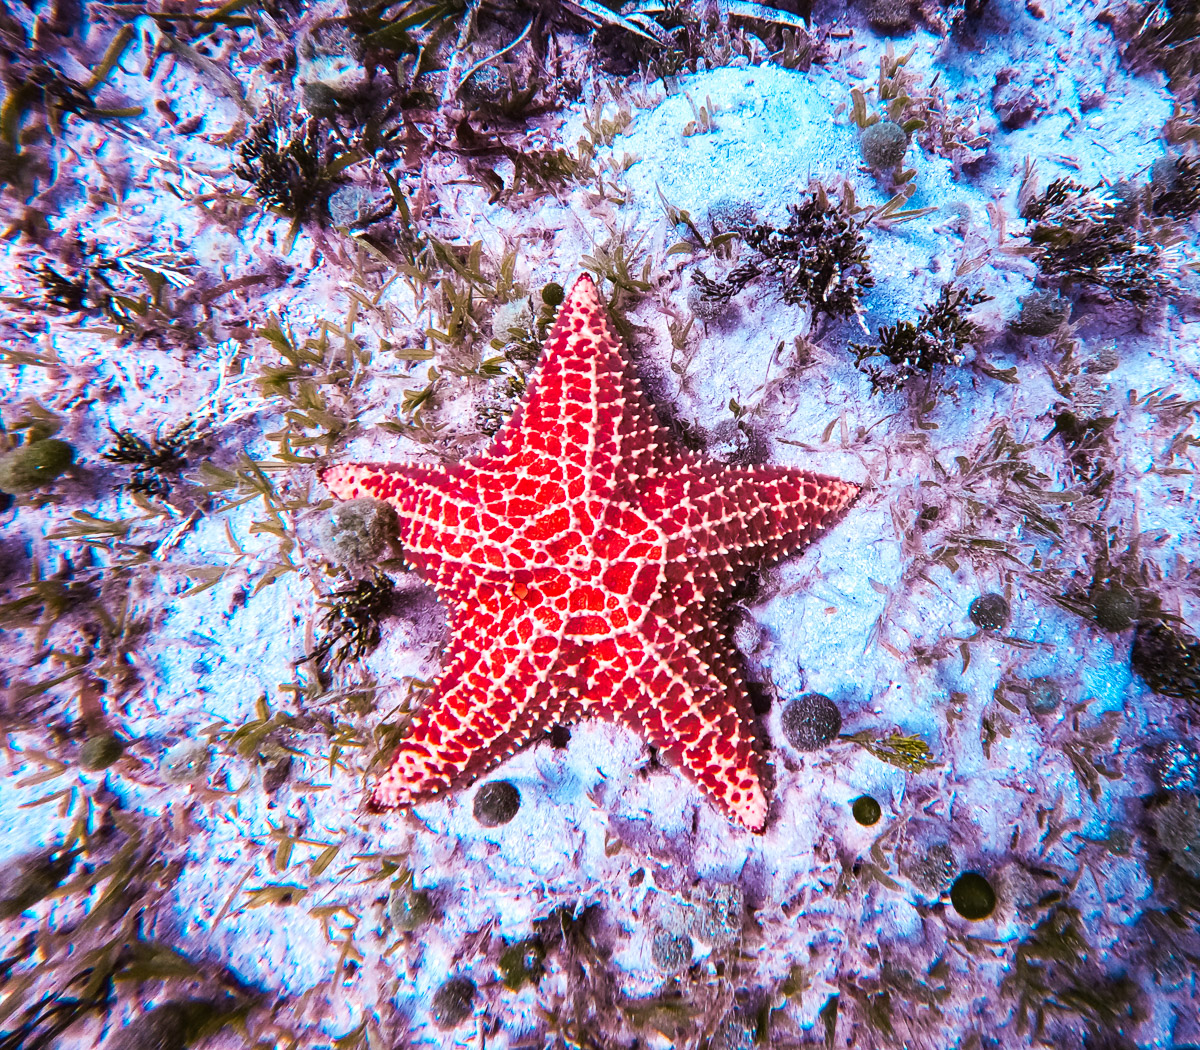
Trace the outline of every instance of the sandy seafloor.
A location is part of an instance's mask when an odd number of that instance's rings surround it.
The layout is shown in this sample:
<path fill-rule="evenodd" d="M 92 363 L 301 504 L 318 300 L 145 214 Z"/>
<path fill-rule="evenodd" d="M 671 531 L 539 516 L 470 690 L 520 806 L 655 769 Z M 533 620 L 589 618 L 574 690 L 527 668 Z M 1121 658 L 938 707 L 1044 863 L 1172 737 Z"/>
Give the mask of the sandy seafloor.
<path fill-rule="evenodd" d="M 390 566 L 403 595 L 373 652 L 318 681 L 308 663 L 323 594 L 342 583 L 319 544 L 325 494 L 311 465 L 280 462 L 285 413 L 305 409 L 259 380 L 280 358 L 260 331 L 273 314 L 302 342 L 330 324 L 331 358 L 312 364 L 326 409 L 349 426 L 301 453 L 328 460 L 456 459 L 482 446 L 476 410 L 505 380 L 455 375 L 463 361 L 491 355 L 492 304 L 477 294 L 462 345 L 433 345 L 422 333 L 435 322 L 384 246 L 398 236 L 395 215 L 355 232 L 316 216 L 299 225 L 260 204 L 232 169 L 252 111 L 303 98 L 287 53 L 297 12 L 193 38 L 208 59 L 151 58 L 156 20 L 96 10 L 77 31 L 42 35 L 62 72 L 82 83 L 123 20 L 135 33 L 98 99 L 145 109 L 140 118 L 91 120 L 68 114 L 34 146 L 32 181 L 6 190 L 0 317 L 2 415 L 14 446 L 33 403 L 60 419 L 76 465 L 0 515 L 4 602 L 28 595 L 31 574 L 80 584 L 53 613 L 4 614 L 5 759 L 0 787 L 0 855 L 5 863 L 68 842 L 84 846 L 64 890 L 3 921 L 6 1046 L 115 1046 L 119 1029 L 164 1000 L 229 994 L 250 1006 L 240 1023 L 203 1037 L 203 1046 L 750 1046 L 820 1047 L 1177 1046 L 1199 1041 L 1192 916 L 1154 926 L 1145 913 L 1166 911 L 1164 853 L 1146 809 L 1157 791 L 1146 749 L 1189 734 L 1189 703 L 1156 695 L 1128 666 L 1134 628 L 1110 632 L 1052 599 L 1088 590 L 1101 548 L 1089 522 L 1109 529 L 1113 554 L 1186 623 L 1196 624 L 1194 467 L 1186 441 L 1199 394 L 1193 220 L 1180 219 L 1169 293 L 1138 309 L 1076 297 L 1070 330 L 1035 338 L 1010 327 L 1038 272 L 1024 255 L 1016 197 L 1027 160 L 1040 180 L 1145 184 L 1174 101 L 1161 71 L 1131 68 L 1094 2 L 992 3 L 977 23 L 944 37 L 919 18 L 889 39 L 841 4 L 813 8 L 825 56 L 805 72 L 773 63 L 765 47 L 668 81 L 591 66 L 587 22 L 556 30 L 582 94 L 529 121 L 537 141 L 573 148 L 594 105 L 631 119 L 596 159 L 635 158 L 599 198 L 593 182 L 494 203 L 451 150 L 424 159 L 425 228 L 447 244 L 481 243 L 485 273 L 514 245 L 516 290 L 534 298 L 623 230 L 652 287 L 622 304 L 637 333 L 634 359 L 657 403 L 714 455 L 814 469 L 865 484 L 864 496 L 819 542 L 767 571 L 741 597 L 735 636 L 751 680 L 765 684 L 771 811 L 764 835 L 744 833 L 631 733 L 598 722 L 573 726 L 565 748 L 538 741 L 491 773 L 518 785 L 522 806 L 512 822 L 489 830 L 472 817 L 473 787 L 405 812 L 370 817 L 361 809 L 374 728 L 405 707 L 412 681 L 433 679 L 447 641 L 443 615 L 421 582 Z M 673 349 L 667 323 L 689 319 L 689 273 L 726 274 L 734 261 L 699 249 L 668 253 L 688 232 L 669 225 L 657 191 L 710 232 L 709 206 L 750 201 L 760 222 L 781 226 L 812 178 L 852 185 L 861 203 L 879 206 L 891 194 L 864 164 L 848 92 L 873 85 L 888 39 L 982 135 L 981 155 L 964 166 L 910 144 L 917 220 L 866 229 L 876 286 L 863 299 L 866 329 L 913 317 L 949 279 L 993 297 L 972 311 L 981 328 L 962 366 L 938 367 L 936 404 L 918 413 L 922 381 L 876 394 L 846 347 L 867 338 L 855 318 L 818 324 L 761 278 Z M 38 265 L 79 273 L 78 238 L 108 255 L 166 253 L 179 277 L 160 312 L 120 329 L 102 309 L 48 305 Z M 1053 416 L 1115 417 L 1096 453 L 1114 477 L 1101 497 L 1040 504 L 1062 535 L 1033 530 L 1000 472 L 964 474 L 1001 427 L 1052 491 L 1081 490 Z M 173 947 L 178 970 L 135 974 L 60 1035 L 17 1024 L 35 994 L 78 991 L 71 959 L 111 938 Z M 835 699 L 847 733 L 903 731 L 930 743 L 934 766 L 909 774 L 845 740 L 805 755 L 784 740 L 779 712 L 805 690 Z M 191 417 L 206 424 L 168 498 L 131 496 L 129 468 L 103 459 L 115 428 L 162 436 Z M 557 909 L 586 920 L 587 965 L 548 938 L 544 977 L 513 992 L 498 977 L 499 955 Z M 941 844 L 997 889 L 996 912 L 974 923 L 911 877 L 912 859 Z M 693 930 L 691 963 L 669 975 L 651 953 L 655 934 L 687 927 L 687 908 L 728 883 L 740 888 L 746 911 L 728 930 Z M 412 933 L 392 928 L 386 895 L 405 872 L 431 897 L 434 915 Z M 275 510 L 249 484 L 205 496 L 205 463 L 235 471 L 245 455 L 267 464 Z M 340 177 L 387 199 L 386 168 L 410 197 L 423 176 L 398 158 L 352 164 Z M 448 978 L 462 975 L 479 988 L 460 1025 L 434 1026 L 429 999 Z M 1021 127 L 1006 127 L 992 105 L 1000 71 L 1013 69 L 1037 101 Z M 89 926 L 132 827 L 143 837 L 123 903 Z M 440 370 L 424 444 L 381 423 L 413 423 L 401 400 L 427 384 L 431 364 Z M 78 766 L 80 747 L 105 728 L 130 742 L 120 761 L 97 773 Z M 1073 957 L 1048 961 L 1028 949 L 1045 920 L 1074 923 Z M 984 591 L 1007 594 L 1012 618 L 1002 631 L 978 632 L 966 609 Z M 1037 677 L 1053 677 L 1065 698 L 1052 715 L 1031 716 L 1020 689 Z M 849 803 L 865 793 L 880 801 L 880 823 L 858 826 Z M 711 130 L 681 134 L 705 99 L 713 109 Z M 177 769 L 190 740 L 207 756 L 191 777 Z M 136 295 L 147 269 L 107 274 Z M 1026 999 L 1015 974 L 1032 966 L 1042 987 Z M 1100 989 L 1111 1015 L 1081 1002 L 1078 988 Z M 351 742 L 331 761 L 330 718 Z M 14 5 L 8 16 L 27 28 L 40 11 Z M 247 741 L 264 704 L 277 721 Z M 351 303 L 356 356 L 341 348 Z M 931 553 L 956 543 L 956 570 Z M 59 937 L 30 956 L 30 934 Z M 1173 394 L 1184 409 L 1151 411 Z"/>

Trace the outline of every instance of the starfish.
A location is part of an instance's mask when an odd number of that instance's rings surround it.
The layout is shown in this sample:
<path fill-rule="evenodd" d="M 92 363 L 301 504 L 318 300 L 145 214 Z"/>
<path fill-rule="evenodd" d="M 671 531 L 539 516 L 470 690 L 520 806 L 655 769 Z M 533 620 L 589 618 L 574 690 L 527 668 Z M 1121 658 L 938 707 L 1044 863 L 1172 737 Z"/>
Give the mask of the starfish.
<path fill-rule="evenodd" d="M 638 733 L 691 778 L 731 817 L 752 831 L 762 831 L 768 814 L 751 712 L 719 598 L 756 564 L 792 554 L 856 498 L 858 485 L 810 472 L 774 466 L 740 467 L 716 462 L 681 448 L 657 419 L 591 280 L 579 277 L 560 309 L 524 399 L 484 452 L 462 463 L 445 465 L 348 463 L 329 467 L 321 479 L 338 498 L 375 497 L 395 507 L 405 557 L 448 607 L 452 641 L 442 671 L 369 799 L 374 810 L 409 805 L 473 780 L 552 727 L 591 716 L 621 723 Z"/>

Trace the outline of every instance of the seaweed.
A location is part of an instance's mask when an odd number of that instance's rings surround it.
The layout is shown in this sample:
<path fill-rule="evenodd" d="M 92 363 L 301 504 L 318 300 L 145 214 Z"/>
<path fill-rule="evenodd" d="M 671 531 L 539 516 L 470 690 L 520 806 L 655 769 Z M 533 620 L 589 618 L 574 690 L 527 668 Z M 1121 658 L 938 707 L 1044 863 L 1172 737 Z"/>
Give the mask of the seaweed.
<path fill-rule="evenodd" d="M 967 310 L 993 298 L 980 291 L 970 292 L 951 283 L 942 287 L 936 302 L 923 308 L 917 321 L 902 321 L 893 326 L 880 326 L 877 345 L 853 343 L 850 348 L 856 355 L 856 364 L 871 377 L 873 392 L 897 390 L 915 377 L 930 374 L 938 365 L 960 365 L 964 358 L 964 351 L 980 334 L 979 326 L 965 315 Z M 863 367 L 863 361 L 870 356 L 885 356 L 897 369 L 887 372 L 872 366 Z"/>
<path fill-rule="evenodd" d="M 1036 193 L 1034 168 L 1027 165 L 1019 199 L 1020 214 L 1027 220 L 1028 245 L 1020 250 L 1034 260 L 1045 280 L 1066 289 L 1083 289 L 1105 300 L 1143 306 L 1174 291 L 1171 269 L 1177 266 L 1179 233 L 1170 217 L 1146 214 L 1137 193 L 1124 200 L 1102 186 L 1090 188 L 1065 177 L 1053 180 L 1042 194 Z"/>
<path fill-rule="evenodd" d="M 1083 933 L 1086 928 L 1077 909 L 1067 905 L 1056 905 L 1017 946 L 1008 975 L 1001 982 L 1001 993 L 1015 1000 L 1017 1030 L 1023 1035 L 1032 1035 L 1037 1041 L 1045 1041 L 1048 1027 L 1057 1018 L 1078 1018 L 1094 1034 L 1123 1028 L 1136 1022 L 1141 1016 L 1141 995 L 1136 983 L 1126 976 L 1100 974 L 1089 961 L 1094 951 Z"/>
<path fill-rule="evenodd" d="M 860 315 L 862 295 L 875 284 L 863 231 L 872 216 L 855 207 L 852 196 L 844 193 L 834 199 L 824 185 L 817 183 L 802 203 L 789 205 L 790 221 L 781 229 L 759 224 L 746 231 L 743 239 L 757 253 L 757 259 L 741 264 L 720 283 L 697 273 L 693 279 L 707 300 L 730 299 L 762 274 L 779 282 L 784 303 L 808 306 L 815 318 L 822 314 L 837 318 Z"/>
<path fill-rule="evenodd" d="M 879 737 L 869 729 L 852 734 L 842 734 L 838 739 L 858 744 L 878 759 L 910 773 L 920 773 L 935 766 L 930 748 L 924 739 L 918 736 L 894 732 L 886 737 Z"/>
<path fill-rule="evenodd" d="M 131 479 L 128 485 L 129 491 L 164 498 L 170 493 L 172 482 L 168 475 L 175 474 L 187 465 L 185 453 L 197 438 L 200 425 L 197 420 L 189 419 L 174 428 L 165 436 L 157 436 L 147 440 L 129 429 L 111 430 L 117 441 L 116 446 L 102 453 L 103 457 L 111 461 L 132 466 Z"/>
<path fill-rule="evenodd" d="M 298 223 L 317 215 L 339 173 L 360 157 L 355 151 L 340 152 L 327 124 L 320 118 L 285 115 L 279 102 L 273 101 L 251 127 L 238 149 L 239 161 L 233 166 L 234 173 L 253 187 L 255 197 L 264 204 L 277 209 Z"/>
<path fill-rule="evenodd" d="M 48 134 L 52 138 L 59 134 L 66 115 L 92 121 L 126 119 L 141 115 L 142 107 L 110 107 L 99 104 L 94 96 L 117 65 L 136 33 L 132 26 L 122 26 L 111 39 L 98 63 L 83 55 L 75 60 L 84 67 L 95 66 L 87 81 L 78 81 L 66 74 L 51 50 L 69 24 L 56 19 L 37 19 L 37 31 L 31 35 L 15 18 L 0 15 L 0 81 L 6 93 L 0 105 L 0 187 L 21 181 L 30 168 L 29 146 Z"/>
<path fill-rule="evenodd" d="M 388 613 L 395 601 L 395 588 L 390 578 L 377 572 L 373 577 L 359 581 L 335 591 L 320 603 L 326 610 L 320 624 L 322 638 L 313 651 L 304 657 L 304 661 L 315 661 L 319 663 L 330 655 L 335 667 L 360 658 L 372 651 L 381 641 L 380 619 Z"/>

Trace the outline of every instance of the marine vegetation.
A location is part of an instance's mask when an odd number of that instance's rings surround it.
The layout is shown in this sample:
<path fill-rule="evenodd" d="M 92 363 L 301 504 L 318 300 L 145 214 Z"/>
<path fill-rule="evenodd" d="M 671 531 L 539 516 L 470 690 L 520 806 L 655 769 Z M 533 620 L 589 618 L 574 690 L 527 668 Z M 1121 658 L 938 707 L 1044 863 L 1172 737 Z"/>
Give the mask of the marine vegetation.
<path fill-rule="evenodd" d="M 892 326 L 880 326 L 877 345 L 852 343 L 850 349 L 856 354 L 856 364 L 870 377 L 874 392 L 897 390 L 917 376 L 929 376 L 938 365 L 959 365 L 964 361 L 966 348 L 978 338 L 981 328 L 965 314 L 968 309 L 993 298 L 980 290 L 970 292 L 951 283 L 942 287 L 935 303 L 924 307 L 916 321 L 902 321 Z M 888 371 L 863 363 L 868 357 L 885 356 L 897 368 Z"/>
<path fill-rule="evenodd" d="M 810 307 L 814 319 L 822 314 L 834 317 L 848 317 L 860 313 L 862 295 L 875 284 L 863 230 L 872 217 L 854 206 L 853 198 L 845 194 L 834 198 L 823 184 L 817 183 L 808 192 L 807 199 L 798 205 L 789 205 L 790 221 L 782 228 L 758 224 L 745 231 L 744 240 L 757 256 L 739 265 L 721 282 L 697 273 L 692 278 L 707 300 L 729 299 L 761 275 L 777 281 L 783 302 Z"/>
<path fill-rule="evenodd" d="M 1037 263 L 1043 280 L 1066 291 L 1083 292 L 1106 300 L 1143 306 L 1173 291 L 1176 282 L 1171 272 L 1180 259 L 1176 246 L 1181 237 L 1166 213 L 1155 214 L 1143 206 L 1142 194 L 1132 191 L 1126 200 L 1104 186 L 1089 188 L 1069 178 L 1056 178 L 1043 192 L 1037 192 L 1035 170 L 1027 167 L 1018 200 L 1019 213 L 1027 222 L 1025 234 L 1029 243 L 1022 251 Z"/>

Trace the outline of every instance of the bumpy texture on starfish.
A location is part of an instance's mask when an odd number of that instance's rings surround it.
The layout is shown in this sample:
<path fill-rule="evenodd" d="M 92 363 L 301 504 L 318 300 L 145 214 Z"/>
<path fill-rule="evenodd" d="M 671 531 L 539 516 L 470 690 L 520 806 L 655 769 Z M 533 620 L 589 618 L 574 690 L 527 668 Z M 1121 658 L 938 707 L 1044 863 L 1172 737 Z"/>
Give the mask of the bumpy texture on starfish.
<path fill-rule="evenodd" d="M 524 400 L 484 453 L 462 464 L 448 466 L 345 464 L 326 469 L 322 479 L 337 498 L 377 497 L 396 507 L 405 555 L 448 607 L 452 641 L 442 672 L 370 799 L 375 809 L 407 805 L 474 779 L 555 724 L 595 716 L 623 723 L 658 748 L 733 817 L 751 830 L 762 830 L 767 816 L 749 705 L 717 600 L 752 566 L 794 552 L 856 496 L 859 487 L 842 480 L 780 467 L 731 467 L 681 449 L 656 419 L 589 277 L 580 277 L 562 306 Z"/>

